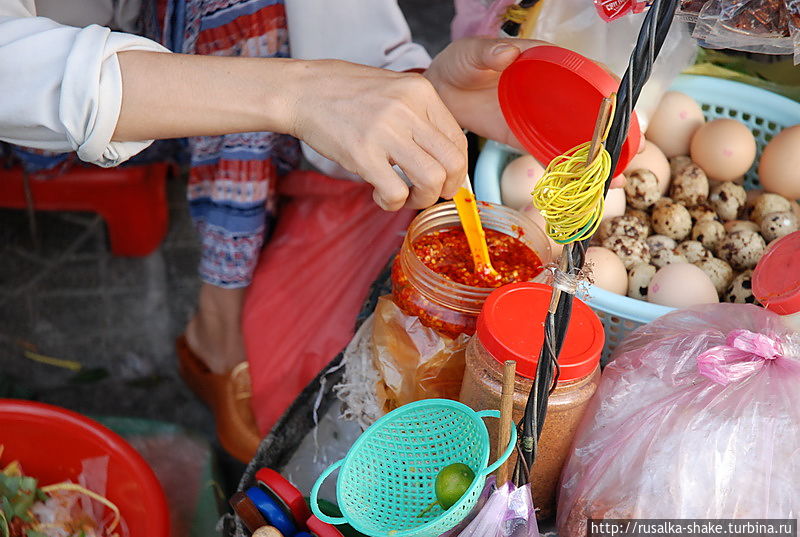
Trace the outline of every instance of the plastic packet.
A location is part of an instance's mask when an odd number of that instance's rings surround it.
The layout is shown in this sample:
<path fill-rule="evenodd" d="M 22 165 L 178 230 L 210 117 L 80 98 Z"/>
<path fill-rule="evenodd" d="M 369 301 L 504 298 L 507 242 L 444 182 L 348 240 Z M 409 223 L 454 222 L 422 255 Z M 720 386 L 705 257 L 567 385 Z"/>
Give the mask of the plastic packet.
<path fill-rule="evenodd" d="M 407 315 L 393 301 L 389 295 L 379 299 L 374 315 L 373 338 L 373 361 L 380 378 L 377 388 L 378 399 L 382 412 L 388 412 L 405 404 L 427 398 L 439 398 L 458 399 L 465 369 L 465 350 L 469 336 L 462 334 L 453 340 L 426 326 L 416 317 Z"/>
<path fill-rule="evenodd" d="M 593 2 L 582 0 L 544 0 L 531 36 L 574 51 L 604 64 L 618 77 L 622 77 L 629 64 L 630 55 L 637 41 L 646 13 L 630 14 L 607 23 L 599 14 Z M 693 64 L 697 51 L 697 46 L 685 24 L 674 23 L 653 67 L 652 75 L 642 91 L 636 109 L 642 131 L 646 130 L 648 120 L 653 114 L 659 102 L 674 80 L 684 69 Z"/>
<path fill-rule="evenodd" d="M 729 49 L 764 54 L 792 54 L 794 50 L 789 28 L 789 18 L 785 0 L 711 0 L 706 2 L 700 12 L 692 35 L 709 48 Z"/>
<path fill-rule="evenodd" d="M 800 64 L 800 0 L 786 0 L 788 18 L 790 35 L 794 49 L 794 61 L 795 65 Z"/>
<path fill-rule="evenodd" d="M 708 0 L 681 0 L 676 11 L 676 16 L 678 20 L 693 23 L 696 21 Z"/>
<path fill-rule="evenodd" d="M 789 330 L 778 315 L 752 305 L 716 304 L 672 312 L 633 332 L 614 355 L 614 359 L 604 370 L 600 386 L 577 432 L 572 454 L 563 473 L 559 502 L 558 527 L 560 537 L 584 536 L 586 519 L 740 519 L 796 518 L 800 511 L 800 460 L 796 447 L 800 442 L 800 334 Z"/>
<path fill-rule="evenodd" d="M 642 13 L 651 6 L 653 0 L 593 0 L 598 13 L 602 19 L 608 22 L 618 19 L 629 14 Z"/>
<path fill-rule="evenodd" d="M 539 537 L 539 530 L 534 508 L 531 498 L 530 485 L 518 488 L 509 483 L 499 488 L 495 488 L 495 479 L 491 476 L 487 484 L 476 508 L 469 517 L 456 528 L 440 537 Z"/>

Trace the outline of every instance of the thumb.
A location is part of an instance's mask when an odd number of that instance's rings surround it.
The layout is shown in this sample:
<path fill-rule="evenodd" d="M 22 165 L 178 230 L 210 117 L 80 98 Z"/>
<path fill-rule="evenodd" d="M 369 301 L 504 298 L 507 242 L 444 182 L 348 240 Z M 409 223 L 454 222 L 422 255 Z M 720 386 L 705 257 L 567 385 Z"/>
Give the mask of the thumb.
<path fill-rule="evenodd" d="M 500 72 L 504 70 L 520 56 L 521 50 L 513 44 L 506 42 L 488 42 L 483 48 L 480 55 L 480 60 L 474 67 L 481 69 L 487 69 Z"/>

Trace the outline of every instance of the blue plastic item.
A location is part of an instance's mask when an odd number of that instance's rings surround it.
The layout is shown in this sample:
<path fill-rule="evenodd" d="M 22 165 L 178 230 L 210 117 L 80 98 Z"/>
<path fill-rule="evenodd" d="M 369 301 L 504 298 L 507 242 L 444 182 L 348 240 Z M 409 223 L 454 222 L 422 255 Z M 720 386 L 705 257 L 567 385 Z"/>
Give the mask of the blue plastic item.
<path fill-rule="evenodd" d="M 488 432 L 482 419 L 489 417 L 499 418 L 499 411 L 474 411 L 462 403 L 441 399 L 429 399 L 405 405 L 385 415 L 363 433 L 342 460 L 334 464 L 320 476 L 311 491 L 311 506 L 315 515 L 324 522 L 335 525 L 348 523 L 356 530 L 371 537 L 436 537 L 456 526 L 472 511 L 484 487 L 486 478 L 508 459 L 516 445 L 516 427 L 512 426 L 512 436 L 507 448 L 499 460 L 489 465 L 490 445 Z M 438 472 L 453 463 L 463 463 L 470 467 L 476 476 L 471 486 L 458 502 L 445 512 L 436 502 L 435 483 Z M 324 480 L 341 467 L 337 487 L 337 499 L 343 517 L 331 517 L 322 513 L 318 505 L 318 494 Z"/>
<path fill-rule="evenodd" d="M 732 81 L 712 77 L 692 75 L 679 76 L 670 89 L 684 93 L 695 99 L 701 106 L 707 119 L 730 118 L 739 120 L 751 129 L 757 142 L 757 163 L 765 145 L 782 129 L 800 123 L 800 103 L 763 89 Z M 620 295 L 589 285 L 589 296 L 586 300 L 602 320 L 606 333 L 606 343 L 603 353 L 603 363 L 607 363 L 616 347 L 629 332 L 673 310 L 672 308 L 646 302 Z M 503 170 L 509 161 L 520 154 L 517 150 L 493 141 L 487 141 L 477 161 L 474 176 L 476 198 L 492 203 L 501 203 L 500 180 Z M 746 175 L 745 188 L 754 189 L 759 187 L 756 164 Z"/>
<path fill-rule="evenodd" d="M 277 502 L 264 491 L 257 487 L 252 487 L 246 491 L 247 495 L 264 517 L 269 524 L 279 530 L 282 535 L 286 537 L 295 537 L 298 530 L 295 524 L 291 519 L 289 515 L 283 511 Z"/>

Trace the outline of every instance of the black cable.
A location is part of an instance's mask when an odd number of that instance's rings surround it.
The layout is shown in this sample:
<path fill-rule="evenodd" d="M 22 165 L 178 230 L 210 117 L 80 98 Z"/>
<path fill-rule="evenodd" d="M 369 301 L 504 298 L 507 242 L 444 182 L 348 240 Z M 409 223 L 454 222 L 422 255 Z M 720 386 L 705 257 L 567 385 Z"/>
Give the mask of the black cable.
<path fill-rule="evenodd" d="M 605 193 L 609 188 L 629 131 L 631 115 L 644 85 L 650 77 L 653 64 L 661 49 L 671 26 L 679 0 L 654 0 L 644 20 L 625 73 L 620 82 L 612 125 L 605 146 L 611 157 L 611 174 L 606 180 Z M 522 433 L 520 437 L 520 463 L 530 469 L 536 456 L 538 440 L 541 434 L 546 416 L 548 398 L 557 381 L 559 371 L 557 359 L 561 351 L 572 312 L 573 294 L 561 292 L 555 311 L 546 315 L 545 322 L 545 337 L 537 368 L 536 375 L 520 426 Z M 576 275 L 583 266 L 590 239 L 565 246 L 563 255 L 567 256 L 567 274 Z M 520 477 L 522 472 L 518 470 L 514 475 Z M 517 481 L 518 486 L 524 482 Z"/>

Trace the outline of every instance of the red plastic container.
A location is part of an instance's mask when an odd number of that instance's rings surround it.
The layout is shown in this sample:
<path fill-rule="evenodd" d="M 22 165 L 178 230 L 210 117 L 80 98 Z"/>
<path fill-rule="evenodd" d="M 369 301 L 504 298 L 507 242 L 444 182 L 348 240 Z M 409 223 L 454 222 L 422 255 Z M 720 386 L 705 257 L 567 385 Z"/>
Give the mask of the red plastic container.
<path fill-rule="evenodd" d="M 37 478 L 42 486 L 69 480 L 76 480 L 81 471 L 81 463 L 83 459 L 106 455 L 109 459 L 106 497 L 119 507 L 131 537 L 170 537 L 169 511 L 164 493 L 154 473 L 141 456 L 122 438 L 103 426 L 83 416 L 54 406 L 19 400 L 0 399 L 0 442 L 4 447 L 0 464 L 4 465 L 15 460 L 19 461 L 26 475 Z"/>
<path fill-rule="evenodd" d="M 618 91 L 619 82 L 614 76 L 592 61 L 573 51 L 553 46 L 537 46 L 524 51 L 515 62 L 502 73 L 498 88 L 499 103 L 507 123 L 523 147 L 543 165 L 547 166 L 551 160 L 578 145 L 591 140 L 602 99 Z M 621 173 L 636 154 L 639 146 L 641 134 L 636 114 L 632 112 L 628 135 L 623 145 L 614 175 Z"/>

